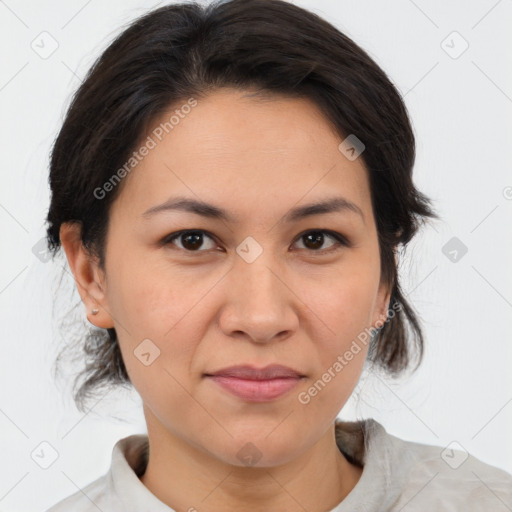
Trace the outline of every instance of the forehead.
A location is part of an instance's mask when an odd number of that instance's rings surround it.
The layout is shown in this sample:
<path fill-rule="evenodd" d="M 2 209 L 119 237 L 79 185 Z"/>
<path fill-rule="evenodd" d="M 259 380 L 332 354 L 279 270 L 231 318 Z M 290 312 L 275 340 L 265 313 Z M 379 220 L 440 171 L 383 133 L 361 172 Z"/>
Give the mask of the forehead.
<path fill-rule="evenodd" d="M 281 208 L 301 202 L 338 194 L 358 204 L 371 217 L 370 196 L 366 170 L 361 157 L 351 162 L 337 148 L 342 139 L 315 104 L 307 99 L 278 96 L 255 96 L 250 92 L 222 89 L 198 100 L 195 107 L 180 110 L 180 104 L 175 105 L 154 122 L 142 140 L 142 145 L 150 136 L 155 144 L 128 175 L 116 209 L 129 209 L 131 215 L 140 215 L 149 208 L 166 200 L 173 195 L 187 196 L 222 205 L 240 218 L 257 210 L 261 216 L 265 211 L 282 213 Z M 174 113 L 173 123 L 168 123 Z"/>

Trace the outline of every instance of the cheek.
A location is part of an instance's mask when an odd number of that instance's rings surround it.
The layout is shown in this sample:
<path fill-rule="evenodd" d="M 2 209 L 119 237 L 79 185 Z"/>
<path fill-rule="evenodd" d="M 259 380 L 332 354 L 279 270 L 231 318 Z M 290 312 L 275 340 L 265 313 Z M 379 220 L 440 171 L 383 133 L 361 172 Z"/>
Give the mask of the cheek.
<path fill-rule="evenodd" d="M 205 335 L 206 323 L 200 320 L 207 317 L 201 313 L 206 302 L 201 300 L 218 279 L 212 281 L 195 278 L 189 273 L 184 275 L 169 267 L 141 264 L 142 259 L 138 258 L 125 259 L 125 261 L 111 272 L 109 282 L 109 304 L 116 326 L 123 359 L 133 385 L 144 398 L 165 393 L 178 397 L 180 388 L 177 382 L 186 383 L 197 347 Z M 145 346 L 149 348 L 142 353 L 151 354 L 145 358 L 155 361 L 146 366 L 137 356 Z"/>
<path fill-rule="evenodd" d="M 322 324 L 327 336 L 320 339 L 330 340 L 330 347 L 339 349 L 371 324 L 372 315 L 378 290 L 378 275 L 369 267 L 347 266 L 338 272 L 333 272 L 323 278 L 308 282 L 304 287 L 301 293 L 305 298 L 304 302 L 316 318 L 315 325 Z"/>
<path fill-rule="evenodd" d="M 307 295 L 306 305 L 313 311 L 311 321 L 316 327 L 311 336 L 316 346 L 315 352 L 317 373 L 310 380 L 303 396 L 306 401 L 310 401 L 308 408 L 309 412 L 330 409 L 336 414 L 343 407 L 359 380 L 369 348 L 371 319 L 378 287 L 378 275 L 371 264 L 360 258 L 357 263 L 346 265 L 338 271 L 305 286 L 303 290 Z"/>
<path fill-rule="evenodd" d="M 162 338 L 190 312 L 205 290 L 205 284 L 189 275 L 183 275 L 170 265 L 161 265 L 154 259 L 150 259 L 147 254 L 133 254 L 128 258 L 124 258 L 120 264 L 110 271 L 108 287 L 109 291 L 109 304 L 113 316 L 120 324 L 125 325 L 130 337 L 135 339 L 153 337 L 157 340 Z"/>
<path fill-rule="evenodd" d="M 370 338 L 371 313 L 375 297 L 373 283 L 354 275 L 349 279 L 341 280 L 332 283 L 328 290 L 316 290 L 317 295 L 311 295 L 309 304 L 314 304 L 316 329 L 314 355 L 317 359 L 317 371 L 309 381 L 303 393 L 299 398 L 299 402 L 306 405 L 308 413 L 314 415 L 330 409 L 337 416 L 352 393 L 360 377 L 368 353 Z"/>

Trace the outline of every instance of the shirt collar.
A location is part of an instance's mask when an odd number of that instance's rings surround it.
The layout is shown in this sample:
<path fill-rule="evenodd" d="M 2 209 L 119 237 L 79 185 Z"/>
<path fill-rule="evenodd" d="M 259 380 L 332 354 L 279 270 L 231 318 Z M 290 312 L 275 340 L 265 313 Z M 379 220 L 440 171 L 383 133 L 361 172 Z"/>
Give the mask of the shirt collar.
<path fill-rule="evenodd" d="M 129 436 L 117 442 L 113 449 L 111 466 L 107 480 L 107 495 L 112 498 L 113 503 L 121 503 L 123 512 L 139 512 L 143 510 L 150 510 L 154 512 L 169 512 L 174 510 L 161 501 L 145 487 L 138 477 L 144 473 L 147 462 L 149 443 L 147 435 L 138 434 Z"/>
<path fill-rule="evenodd" d="M 338 447 L 348 459 L 353 458 L 355 463 L 364 464 L 363 471 L 359 480 L 356 485 L 340 504 L 329 512 L 347 512 L 355 510 L 363 510 L 367 512 L 377 512 L 390 509 L 391 505 L 398 499 L 406 483 L 408 472 L 406 468 L 412 466 L 414 459 L 414 454 L 406 449 L 403 441 L 387 433 L 383 426 L 372 418 L 356 422 L 344 422 L 336 419 L 336 434 Z"/>

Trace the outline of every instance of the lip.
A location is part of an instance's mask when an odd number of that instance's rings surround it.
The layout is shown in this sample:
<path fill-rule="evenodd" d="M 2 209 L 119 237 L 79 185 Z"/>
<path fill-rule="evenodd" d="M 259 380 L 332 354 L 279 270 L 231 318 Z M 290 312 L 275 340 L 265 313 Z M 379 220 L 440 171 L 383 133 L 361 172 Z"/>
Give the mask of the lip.
<path fill-rule="evenodd" d="M 277 364 L 271 364 L 262 368 L 258 368 L 251 365 L 241 365 L 233 366 L 205 374 L 207 376 L 215 376 L 230 377 L 251 380 L 265 380 L 283 378 L 292 378 L 305 377 L 298 371 L 289 367 Z"/>
<path fill-rule="evenodd" d="M 245 401 L 254 402 L 268 402 L 277 399 L 292 390 L 305 376 L 291 368 L 280 365 L 270 365 L 264 368 L 259 369 L 249 365 L 244 365 L 240 366 L 235 366 L 223 369 L 210 374 L 205 374 L 205 376 L 217 384 L 225 390 Z"/>

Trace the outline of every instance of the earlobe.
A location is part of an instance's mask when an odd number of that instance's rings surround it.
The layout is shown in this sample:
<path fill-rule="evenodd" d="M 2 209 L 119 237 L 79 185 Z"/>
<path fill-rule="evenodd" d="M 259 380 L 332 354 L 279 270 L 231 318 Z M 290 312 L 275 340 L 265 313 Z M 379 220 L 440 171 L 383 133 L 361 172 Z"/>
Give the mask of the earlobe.
<path fill-rule="evenodd" d="M 372 326 L 378 329 L 380 328 L 388 321 L 391 296 L 394 283 L 389 284 L 381 283 L 379 288 L 378 299 L 377 318 L 374 319 Z M 395 268 L 398 269 L 398 254 L 395 246 L 393 249 L 395 264 Z"/>
<path fill-rule="evenodd" d="M 372 324 L 373 328 L 379 329 L 387 322 L 389 315 L 389 311 L 392 289 L 392 284 L 385 283 L 381 282 L 379 288 L 377 299 L 377 305 L 374 318 Z"/>
<path fill-rule="evenodd" d="M 377 317 L 372 324 L 372 327 L 379 329 L 386 323 L 388 319 L 389 303 L 390 303 L 389 296 L 386 296 L 386 299 L 383 301 L 383 305 L 378 309 L 377 313 Z"/>
<path fill-rule="evenodd" d="M 86 315 L 89 322 L 97 327 L 104 328 L 109 328 L 114 327 L 114 323 L 110 314 L 101 271 L 98 266 L 96 260 L 87 250 L 83 245 L 81 238 L 81 224 L 77 222 L 69 222 L 61 224 L 60 233 L 60 240 L 79 293 L 86 310 Z"/>

